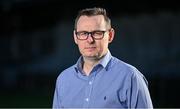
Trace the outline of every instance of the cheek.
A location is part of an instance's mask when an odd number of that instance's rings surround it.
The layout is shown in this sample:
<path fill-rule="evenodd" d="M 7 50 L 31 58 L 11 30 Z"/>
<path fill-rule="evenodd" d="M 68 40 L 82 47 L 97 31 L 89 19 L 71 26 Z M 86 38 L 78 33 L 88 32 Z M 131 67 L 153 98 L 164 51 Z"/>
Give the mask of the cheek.
<path fill-rule="evenodd" d="M 102 51 L 108 47 L 108 40 L 102 40 L 98 45 L 99 47 L 98 48 Z"/>
<path fill-rule="evenodd" d="M 80 51 L 81 52 L 82 52 L 84 48 L 84 44 L 83 43 L 79 43 L 77 44 Z"/>
<path fill-rule="evenodd" d="M 103 41 L 102 39 L 101 47 L 102 45 L 104 48 L 108 48 L 107 47 L 109 43 L 109 41 L 106 37 Z"/>

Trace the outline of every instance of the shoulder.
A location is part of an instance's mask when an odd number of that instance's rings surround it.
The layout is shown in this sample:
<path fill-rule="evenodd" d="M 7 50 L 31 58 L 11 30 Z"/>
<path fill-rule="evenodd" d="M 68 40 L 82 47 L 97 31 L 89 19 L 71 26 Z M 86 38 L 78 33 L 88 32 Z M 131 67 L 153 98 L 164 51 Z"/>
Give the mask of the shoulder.
<path fill-rule="evenodd" d="M 60 81 L 63 82 L 61 81 L 66 81 L 67 79 L 72 77 L 74 75 L 75 69 L 75 65 L 70 66 L 69 68 L 67 68 L 61 72 L 60 73 L 57 78 L 57 81 L 60 82 Z"/>
<path fill-rule="evenodd" d="M 133 83 L 138 83 L 143 84 L 141 83 L 148 85 L 148 82 L 146 78 L 143 74 L 143 73 L 140 72 L 136 67 L 121 60 L 115 57 L 113 57 L 113 59 L 114 63 L 113 61 L 114 66 L 112 67 L 117 67 L 113 69 L 117 69 L 115 70 L 119 72 L 117 72 L 121 78 L 125 78 L 122 80 L 124 80 L 128 83 L 127 84 L 131 85 L 129 84 Z"/>
<path fill-rule="evenodd" d="M 110 67 L 114 67 L 118 68 L 118 70 L 122 71 L 120 72 L 125 71 L 131 73 L 135 72 L 139 72 L 137 68 L 136 67 L 121 60 L 115 57 L 113 57 L 112 60 L 112 66 Z"/>
<path fill-rule="evenodd" d="M 126 78 L 134 78 L 139 77 L 137 78 L 141 77 L 139 78 L 144 78 L 144 75 L 134 66 L 119 59 L 115 57 L 113 57 L 112 61 L 114 62 L 111 62 L 115 65 L 112 65 L 112 68 L 117 70 L 117 71 L 122 73 L 120 74 L 128 77 Z"/>

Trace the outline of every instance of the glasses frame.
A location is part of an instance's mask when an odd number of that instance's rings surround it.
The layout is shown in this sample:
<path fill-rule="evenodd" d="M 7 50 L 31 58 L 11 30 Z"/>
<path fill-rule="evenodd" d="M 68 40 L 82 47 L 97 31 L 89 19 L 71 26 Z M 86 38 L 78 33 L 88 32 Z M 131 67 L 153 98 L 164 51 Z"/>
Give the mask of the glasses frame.
<path fill-rule="evenodd" d="M 90 32 L 86 31 L 79 31 L 79 32 L 75 31 L 76 36 L 78 40 L 87 40 L 89 36 L 89 33 L 91 37 L 96 40 L 100 40 L 104 38 L 105 31 L 106 32 L 110 30 L 110 29 L 106 30 L 102 31 L 104 30 L 95 30 Z M 101 38 L 95 38 L 94 35 L 95 32 L 102 32 L 103 34 Z M 78 34 L 82 33 L 81 32 L 85 32 L 87 34 L 85 39 L 81 39 L 77 36 L 80 36 Z"/>

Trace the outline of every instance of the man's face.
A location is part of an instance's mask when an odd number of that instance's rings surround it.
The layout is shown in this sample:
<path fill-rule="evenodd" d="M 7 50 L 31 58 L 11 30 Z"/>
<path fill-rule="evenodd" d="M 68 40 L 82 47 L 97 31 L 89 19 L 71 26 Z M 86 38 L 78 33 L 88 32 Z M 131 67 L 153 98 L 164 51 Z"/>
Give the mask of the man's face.
<path fill-rule="evenodd" d="M 102 39 L 98 40 L 94 39 L 91 35 L 92 34 L 89 34 L 87 39 L 85 40 L 81 40 L 77 39 L 75 31 L 74 32 L 74 40 L 77 45 L 78 45 L 80 53 L 81 53 L 83 57 L 87 58 L 98 59 L 100 58 L 107 53 L 108 49 L 108 45 L 111 41 L 112 42 L 114 35 L 114 30 L 109 28 L 107 28 L 106 23 L 103 16 L 102 15 L 99 15 L 95 16 L 89 16 L 91 17 L 85 16 L 81 16 L 78 21 L 77 24 L 77 32 L 82 31 L 90 32 L 98 30 L 99 31 L 105 31 L 104 33 L 104 37 Z"/>

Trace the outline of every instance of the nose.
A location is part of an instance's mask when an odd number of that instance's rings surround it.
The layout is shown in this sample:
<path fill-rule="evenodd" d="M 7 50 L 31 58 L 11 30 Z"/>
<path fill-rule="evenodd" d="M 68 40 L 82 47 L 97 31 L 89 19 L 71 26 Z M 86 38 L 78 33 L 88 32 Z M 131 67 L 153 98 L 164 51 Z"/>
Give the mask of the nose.
<path fill-rule="evenodd" d="M 87 38 L 88 43 L 94 43 L 95 41 L 92 35 L 93 34 L 88 34 L 88 40 Z"/>

